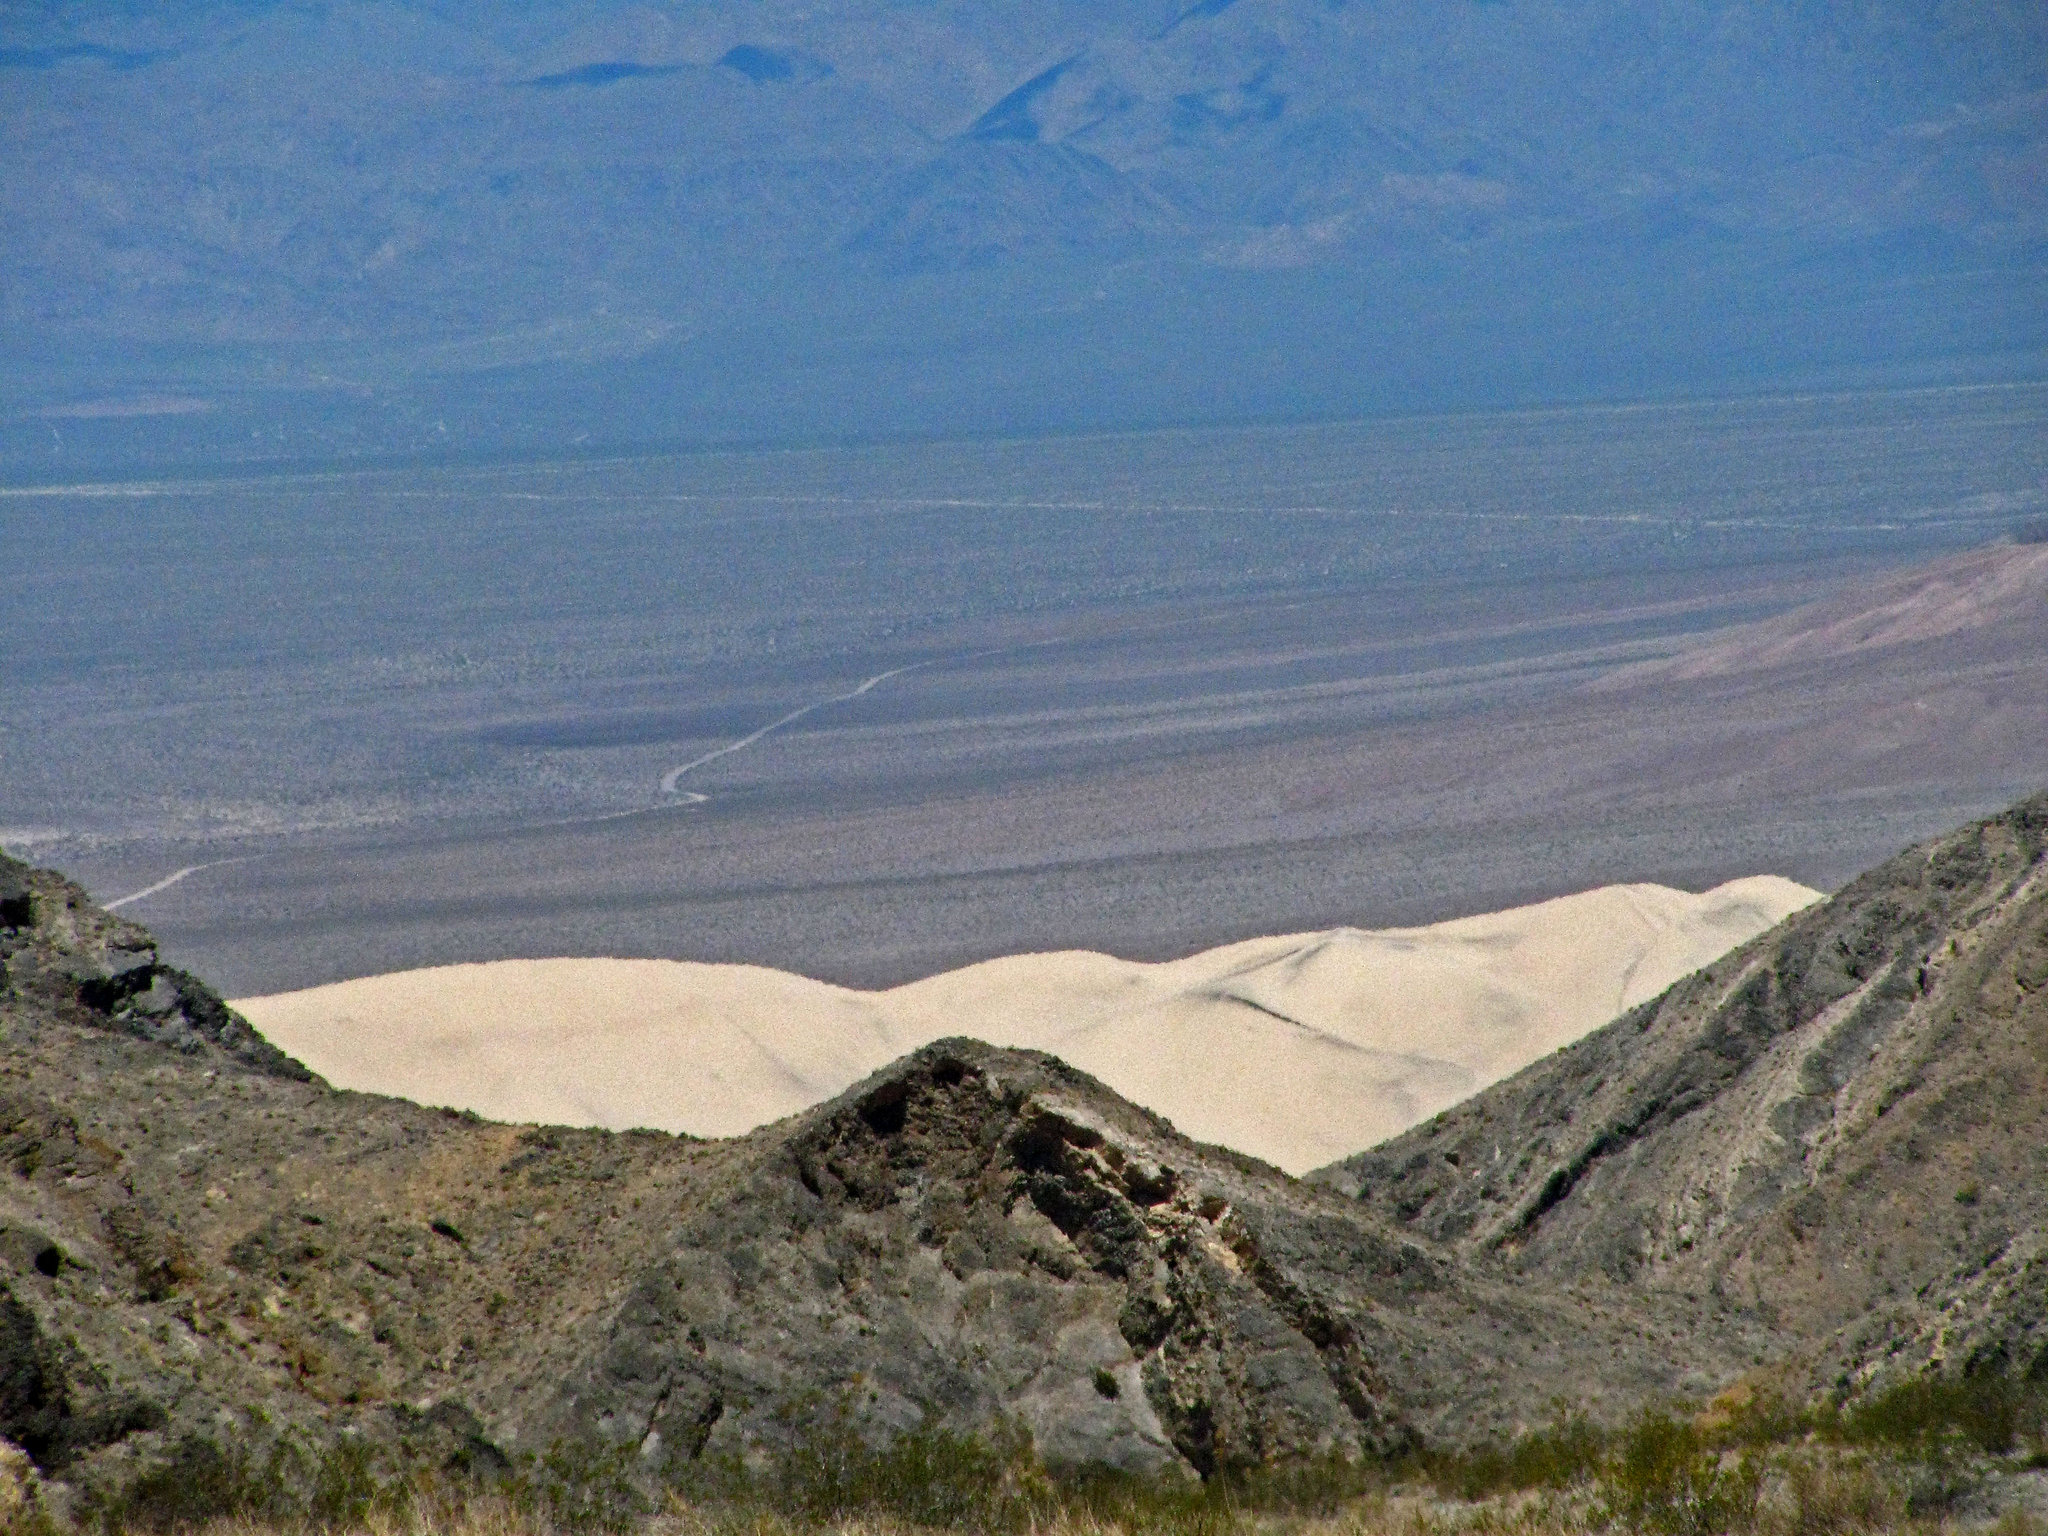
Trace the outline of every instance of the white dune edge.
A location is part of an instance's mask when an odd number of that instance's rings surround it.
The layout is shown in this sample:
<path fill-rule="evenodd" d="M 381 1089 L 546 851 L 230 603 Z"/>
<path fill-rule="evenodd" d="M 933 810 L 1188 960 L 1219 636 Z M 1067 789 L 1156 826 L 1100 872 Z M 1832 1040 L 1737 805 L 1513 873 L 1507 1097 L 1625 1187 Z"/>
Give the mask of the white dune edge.
<path fill-rule="evenodd" d="M 1328 932 L 1250 940 L 1158 965 L 1075 951 L 1002 957 L 882 992 L 859 992 L 760 967 L 652 960 L 540 959 L 449 966 L 383 975 L 233 1003 L 270 1040 L 337 1085 L 474 1111 L 497 1120 L 736 1135 L 824 1100 L 901 1055 L 949 1034 L 1052 1052 L 1201 1140 L 1224 1144 L 1299 1174 L 1384 1139 L 1572 1041 L 1818 899 L 1821 893 L 1780 877 L 1759 875 L 1695 894 L 1651 884 L 1610 886 L 1521 908 L 1412 929 Z"/>

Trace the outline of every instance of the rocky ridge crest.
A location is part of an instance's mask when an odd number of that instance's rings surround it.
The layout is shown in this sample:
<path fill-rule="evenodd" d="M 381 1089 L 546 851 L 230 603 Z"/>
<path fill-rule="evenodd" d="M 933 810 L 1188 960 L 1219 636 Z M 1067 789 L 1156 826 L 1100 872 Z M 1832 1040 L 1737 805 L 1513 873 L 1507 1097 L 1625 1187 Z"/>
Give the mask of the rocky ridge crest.
<path fill-rule="evenodd" d="M 1906 852 L 1584 1040 L 1413 1130 L 1311 1176 L 1456 1252 L 1473 1271 L 1590 1287 L 1616 1298 L 1663 1295 L 1748 1313 L 1771 1331 L 1773 1360 L 1803 1389 L 1845 1392 L 1938 1366 L 2048 1376 L 2048 840 L 2048 796 L 2035 796 L 1990 819 Z"/>
<path fill-rule="evenodd" d="M 1542 1415 L 1564 1362 L 1598 1351 L 1633 1394 L 1701 1386 L 1665 1355 L 1632 1347 L 1634 1320 L 1463 1275 L 1444 1249 L 1349 1201 L 1234 1153 L 1194 1143 L 1055 1059 L 953 1039 L 929 1046 L 820 1108 L 730 1142 L 507 1125 L 331 1088 L 263 1044 L 201 984 L 161 967 L 145 932 L 93 908 L 75 885 L 8 862 L 0 1078 L 0 1432 L 90 1502 L 224 1444 L 322 1449 L 345 1437 L 394 1457 L 489 1469 L 570 1442 L 612 1444 L 651 1480 L 709 1456 L 764 1466 L 824 1425 L 848 1425 L 874 1443 L 915 1427 L 978 1434 L 1021 1422 L 1049 1464 L 1184 1476 L 1279 1459 L 1386 1454 L 1422 1440 L 1484 1438 Z"/>

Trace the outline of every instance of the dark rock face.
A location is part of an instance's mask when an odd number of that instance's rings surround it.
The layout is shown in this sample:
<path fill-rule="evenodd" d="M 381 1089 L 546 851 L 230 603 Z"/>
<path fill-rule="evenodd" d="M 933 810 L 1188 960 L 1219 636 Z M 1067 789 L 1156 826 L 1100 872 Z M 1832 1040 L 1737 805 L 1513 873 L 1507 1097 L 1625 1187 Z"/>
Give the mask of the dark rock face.
<path fill-rule="evenodd" d="M 203 1054 L 210 1046 L 241 1065 L 269 1074 L 310 1082 L 313 1074 L 264 1040 L 197 977 L 158 963 L 156 943 L 146 930 L 93 906 L 80 889 L 50 872 L 36 870 L 0 854 L 0 973 L 15 998 L 54 1016 L 121 1028 L 139 1037 L 190 1054 Z"/>
<path fill-rule="evenodd" d="M 648 1276 L 611 1326 L 603 1352 L 559 1407 L 566 1424 L 593 1418 L 609 1434 L 689 1452 L 770 1442 L 786 1432 L 767 1413 L 794 1380 L 824 1383 L 877 1436 L 934 1420 L 951 1428 L 983 1428 L 1002 1415 L 1023 1420 L 1049 1462 L 1148 1472 L 1185 1467 L 1201 1473 L 1276 1459 L 1395 1450 L 1409 1435 L 1372 1359 L 1352 1296 L 1323 1294 L 1296 1267 L 1262 1230 L 1291 1216 L 1273 1207 L 1280 1180 L 1191 1147 L 1150 1116 L 1106 1108 L 1102 1089 L 1056 1063 L 958 1040 L 929 1048 L 801 1126 L 759 1164 L 736 1197 L 698 1213 L 679 1236 L 678 1254 Z M 1441 1281 L 1432 1262 L 1356 1223 L 1339 1223 L 1372 1268 L 1423 1284 Z"/>
<path fill-rule="evenodd" d="M 315 1456 L 345 1430 L 374 1445 L 476 1458 L 465 1437 L 413 1406 L 448 1376 L 447 1335 L 483 1311 L 482 1274 L 456 1284 L 422 1207 L 453 1207 L 457 1196 L 418 1160 L 468 1132 L 470 1175 L 503 1162 L 516 1132 L 478 1129 L 426 1110 L 336 1094 L 259 1038 L 200 982 L 158 965 L 147 933 L 97 909 L 60 877 L 1 860 L 0 1053 L 0 1432 L 88 1503 L 197 1457 L 288 1442 Z"/>
<path fill-rule="evenodd" d="M 1662 1293 L 1731 1300 L 1783 1335 L 1790 1361 L 1811 1385 L 1840 1388 L 1938 1363 L 2025 1372 L 2048 1368 L 2041 1294 L 2048 1196 L 2048 795 L 1927 846 L 1909 851 L 1599 1032 L 1423 1126 L 1315 1175 L 1480 1263 L 1548 1283 L 1599 1283 L 1620 1295 Z"/>
<path fill-rule="evenodd" d="M 518 1432 L 522 1444 L 594 1433 L 659 1461 L 705 1454 L 773 1455 L 825 1422 L 847 1422 L 874 1441 L 914 1427 L 980 1432 L 1021 1421 L 1048 1463 L 1184 1475 L 1311 1457 L 1390 1454 L 1419 1440 L 1475 1442 L 1542 1419 L 1569 1382 L 1570 1360 L 1598 1357 L 1629 1401 L 1684 1386 L 1687 1361 L 1640 1344 L 1636 1320 L 1485 1280 L 1470 1284 L 1439 1251 L 1349 1203 L 1224 1149 L 1200 1146 L 1055 1059 L 958 1040 L 937 1042 L 818 1109 L 729 1145 L 737 1162 L 682 1220 L 622 1307 L 575 1347 L 586 1361 Z"/>

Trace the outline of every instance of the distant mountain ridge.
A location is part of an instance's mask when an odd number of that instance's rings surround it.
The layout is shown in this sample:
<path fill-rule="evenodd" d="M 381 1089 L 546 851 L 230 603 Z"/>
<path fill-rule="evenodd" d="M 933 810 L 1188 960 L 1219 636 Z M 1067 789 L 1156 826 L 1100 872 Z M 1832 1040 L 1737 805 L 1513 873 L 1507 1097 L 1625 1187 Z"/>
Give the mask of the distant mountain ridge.
<path fill-rule="evenodd" d="M 2048 29 L 2038 8 L 2005 0 L 1789 8 L 1449 3 L 1395 9 L 1289 0 L 923 7 L 885 0 L 833 7 L 345 2 L 334 6 L 18 7 L 0 20 L 0 95 L 10 126 L 0 304 L 10 350 L 35 366 L 17 411 L 179 377 L 227 391 L 277 390 L 385 444 L 480 432 L 475 389 L 557 422 L 549 443 L 570 442 L 560 367 L 587 368 L 611 405 L 575 425 L 675 437 L 770 423 L 722 397 L 751 388 L 736 351 L 792 387 L 857 356 L 901 394 L 852 406 L 806 395 L 783 424 L 970 422 L 915 381 L 951 377 L 999 389 L 1010 427 L 1054 420 L 1357 407 L 1361 400 L 1478 398 L 1694 383 L 2034 352 L 2048 202 L 2036 171 L 2048 142 Z M 124 418 L 99 434 L 224 430 L 219 422 Z M 499 374 L 438 395 L 420 380 Z M 1042 395 L 1061 380 L 1085 397 L 1062 407 Z M 1144 380 L 1168 356 L 1191 377 Z M 50 447 L 19 420 L 17 452 Z M 1462 386 L 1430 360 L 1449 349 Z"/>

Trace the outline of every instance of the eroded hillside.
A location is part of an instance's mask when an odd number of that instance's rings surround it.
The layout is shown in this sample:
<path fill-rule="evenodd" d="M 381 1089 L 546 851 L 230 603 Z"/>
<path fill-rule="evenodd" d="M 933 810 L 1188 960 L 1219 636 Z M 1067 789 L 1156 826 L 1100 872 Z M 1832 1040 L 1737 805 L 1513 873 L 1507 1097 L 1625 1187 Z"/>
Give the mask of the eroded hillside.
<path fill-rule="evenodd" d="M 158 966 L 146 932 L 92 908 L 75 885 L 7 865 L 7 1168 L 0 1184 L 8 1376 L 0 1423 L 52 1475 L 103 1493 L 217 1441 L 327 1443 L 345 1432 L 396 1455 L 484 1469 L 586 1438 L 634 1450 L 650 1479 L 704 1456 L 772 1457 L 843 1414 L 874 1440 L 917 1426 L 976 1432 L 1021 1419 L 1049 1463 L 1180 1474 L 1303 1456 L 1380 1454 L 1428 1440 L 1485 1438 L 1540 1416 L 1574 1361 L 1599 1356 L 1627 1398 L 1712 1385 L 1680 1355 L 1641 1346 L 1636 1315 L 1464 1275 L 1443 1251 L 1368 1210 L 1238 1155 L 1197 1145 L 1053 1059 L 950 1040 L 931 1045 L 820 1108 L 731 1142 L 506 1126 L 329 1088 L 255 1037 L 199 982 Z"/>
<path fill-rule="evenodd" d="M 1989 820 L 1903 854 L 1592 1036 L 1424 1125 L 1316 1175 L 1488 1270 L 1546 1284 L 1592 1285 L 1613 1296 L 1684 1295 L 1708 1307 L 1735 1306 L 1765 1322 L 1790 1379 L 1810 1388 L 1847 1389 L 1933 1367 L 2048 1373 L 2048 796 L 2036 796 Z"/>

